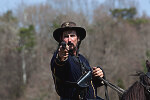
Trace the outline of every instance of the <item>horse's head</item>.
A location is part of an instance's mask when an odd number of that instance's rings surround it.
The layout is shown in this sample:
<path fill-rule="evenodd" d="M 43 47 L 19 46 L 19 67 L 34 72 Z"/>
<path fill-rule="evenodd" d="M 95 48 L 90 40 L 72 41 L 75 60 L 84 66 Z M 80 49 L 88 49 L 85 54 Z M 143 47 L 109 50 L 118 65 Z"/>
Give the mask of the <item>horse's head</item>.
<path fill-rule="evenodd" d="M 149 73 L 150 71 L 150 63 L 147 59 L 146 61 L 146 66 Z"/>
<path fill-rule="evenodd" d="M 146 62 L 147 71 L 149 71 L 145 74 L 150 78 L 150 63 L 147 59 Z"/>

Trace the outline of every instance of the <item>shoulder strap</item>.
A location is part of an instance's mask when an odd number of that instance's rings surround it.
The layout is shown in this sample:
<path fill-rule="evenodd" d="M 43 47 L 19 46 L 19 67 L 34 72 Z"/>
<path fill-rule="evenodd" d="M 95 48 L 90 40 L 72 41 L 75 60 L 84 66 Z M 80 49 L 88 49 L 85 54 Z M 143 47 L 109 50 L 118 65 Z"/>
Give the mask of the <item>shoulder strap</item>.
<path fill-rule="evenodd" d="M 90 72 L 90 70 L 85 63 L 86 62 L 82 62 L 79 56 L 77 57 L 82 71 L 82 74 L 84 74 L 88 72 L 89 70 Z"/>

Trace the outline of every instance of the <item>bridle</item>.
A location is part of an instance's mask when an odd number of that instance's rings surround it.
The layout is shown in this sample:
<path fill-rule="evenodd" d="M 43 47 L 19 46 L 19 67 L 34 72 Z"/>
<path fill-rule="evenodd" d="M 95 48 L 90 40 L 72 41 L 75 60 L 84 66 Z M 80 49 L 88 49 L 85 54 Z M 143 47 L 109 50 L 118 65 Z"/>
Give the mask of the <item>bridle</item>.
<path fill-rule="evenodd" d="M 145 91 L 146 94 L 145 94 L 147 98 L 150 98 L 150 85 L 143 84 L 145 83 L 141 80 L 140 79 L 140 84 L 144 87 Z M 150 79 L 150 72 L 147 72 L 145 75 Z"/>
<path fill-rule="evenodd" d="M 146 93 L 150 95 L 150 86 L 146 85 L 141 81 L 142 82 L 140 82 L 143 87 L 145 88 L 146 92 Z"/>

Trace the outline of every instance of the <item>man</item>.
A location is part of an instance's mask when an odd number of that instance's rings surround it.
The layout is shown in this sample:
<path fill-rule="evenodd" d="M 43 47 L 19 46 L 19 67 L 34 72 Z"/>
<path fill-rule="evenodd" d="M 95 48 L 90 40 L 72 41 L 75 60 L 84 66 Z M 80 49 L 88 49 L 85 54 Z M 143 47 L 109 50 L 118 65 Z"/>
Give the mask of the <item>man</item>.
<path fill-rule="evenodd" d="M 53 36 L 55 40 L 59 43 L 58 48 L 54 54 L 52 59 L 51 62 L 51 68 L 55 85 L 56 91 L 60 97 L 60 100 L 89 100 L 87 99 L 93 100 L 104 100 L 100 98 L 98 99 L 97 92 L 97 87 L 101 86 L 103 85 L 101 79 L 100 81 L 99 77 L 103 77 L 103 71 L 99 68 L 101 67 L 95 67 L 91 68 L 87 60 L 80 54 L 79 53 L 79 47 L 82 40 L 86 37 L 86 33 L 85 29 L 81 27 L 77 27 L 75 23 L 73 22 L 66 22 L 61 25 L 61 28 L 56 29 L 53 33 Z"/>

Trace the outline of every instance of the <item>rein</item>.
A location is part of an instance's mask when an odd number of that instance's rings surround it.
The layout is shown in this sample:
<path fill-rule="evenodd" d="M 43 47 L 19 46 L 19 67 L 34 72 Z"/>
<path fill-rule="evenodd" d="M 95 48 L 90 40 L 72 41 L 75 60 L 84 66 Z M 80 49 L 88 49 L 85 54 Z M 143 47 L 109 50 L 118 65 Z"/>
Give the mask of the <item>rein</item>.
<path fill-rule="evenodd" d="M 104 79 L 100 77 L 99 77 L 105 84 L 114 90 L 120 95 L 122 96 L 125 91 L 125 90 L 115 85 Z"/>
<path fill-rule="evenodd" d="M 108 86 L 117 92 L 119 95 L 121 97 L 125 91 L 125 90 L 113 84 L 106 80 L 106 76 L 104 71 L 100 66 L 96 66 L 100 68 L 101 68 L 104 74 L 104 78 L 100 77 L 98 78 L 103 81 L 105 86 L 105 99 L 108 100 L 109 100 L 108 92 L 107 87 Z"/>

